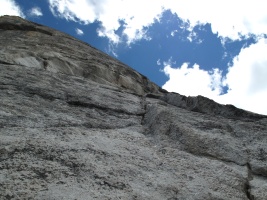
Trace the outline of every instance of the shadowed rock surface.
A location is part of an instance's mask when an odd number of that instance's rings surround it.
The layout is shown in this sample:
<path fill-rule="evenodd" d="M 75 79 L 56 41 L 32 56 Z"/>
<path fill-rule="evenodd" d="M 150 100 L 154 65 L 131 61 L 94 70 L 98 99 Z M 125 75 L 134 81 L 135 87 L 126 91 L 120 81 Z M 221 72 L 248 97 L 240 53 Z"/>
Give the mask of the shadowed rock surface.
<path fill-rule="evenodd" d="M 219 200 L 238 199 L 263 200 L 267 195 L 267 117 L 239 109 L 231 105 L 221 105 L 204 97 L 187 97 L 174 93 L 168 93 L 131 68 L 85 43 L 53 29 L 16 17 L 4 16 L 0 18 L 0 175 L 0 199 L 65 199 L 74 200 L 95 199 L 176 200 Z"/>

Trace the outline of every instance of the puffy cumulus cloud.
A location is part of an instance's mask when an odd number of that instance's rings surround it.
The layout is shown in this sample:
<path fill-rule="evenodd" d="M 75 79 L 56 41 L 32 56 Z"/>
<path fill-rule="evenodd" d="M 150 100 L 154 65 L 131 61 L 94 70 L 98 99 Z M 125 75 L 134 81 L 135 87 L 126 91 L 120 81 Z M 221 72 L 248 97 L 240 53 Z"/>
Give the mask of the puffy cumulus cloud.
<path fill-rule="evenodd" d="M 42 14 L 41 8 L 37 7 L 33 7 L 33 8 L 29 10 L 29 15 L 32 16 L 37 16 L 38 17 L 43 16 L 43 12 Z"/>
<path fill-rule="evenodd" d="M 77 35 L 83 35 L 85 33 L 80 29 L 76 28 L 75 30 Z"/>
<path fill-rule="evenodd" d="M 23 17 L 25 17 L 20 7 L 16 3 L 14 0 L 0 0 L 1 5 L 0 8 L 0 16 L 5 15 L 13 15 Z"/>
<path fill-rule="evenodd" d="M 126 0 L 104 0 L 100 1 L 90 0 L 49 0 L 50 9 L 54 15 L 70 20 L 76 21 L 87 24 L 97 21 L 101 22 L 101 26 L 98 30 L 99 36 L 107 37 L 115 43 L 118 43 L 120 39 L 116 32 L 122 25 L 123 27 L 122 37 L 126 37 L 128 44 L 129 44 L 141 38 L 150 39 L 146 34 L 144 27 L 147 27 L 152 24 L 154 20 L 159 19 L 159 16 L 162 12 L 162 0 L 145 1 L 137 0 L 138 1 Z"/>
<path fill-rule="evenodd" d="M 184 95 L 189 96 L 203 95 L 216 101 L 223 104 L 232 104 L 240 108 L 254 112 L 263 114 L 267 114 L 267 108 L 266 104 L 267 100 L 267 59 L 266 55 L 267 49 L 267 39 L 260 39 L 257 43 L 241 50 L 240 54 L 234 58 L 233 65 L 228 67 L 228 71 L 225 77 L 222 77 L 221 71 L 217 69 L 209 72 L 201 69 L 196 64 L 191 68 L 185 63 L 179 68 L 175 69 L 168 65 L 165 66 L 163 72 L 170 78 L 163 86 L 163 88 L 169 91 L 177 92 Z M 225 94 L 221 94 L 223 86 L 228 86 L 228 90 Z"/>
<path fill-rule="evenodd" d="M 210 23 L 214 33 L 218 33 L 219 36 L 226 37 L 233 39 L 240 39 L 241 35 L 245 36 L 251 34 L 259 35 L 267 32 L 267 14 L 264 0 L 254 0 L 253 2 L 246 0 L 241 2 L 228 0 L 201 0 L 203 1 L 195 0 L 148 0 L 144 1 L 138 0 L 134 1 L 130 0 L 103 0 L 99 1 L 93 0 L 49 0 L 50 8 L 54 15 L 71 20 L 78 21 L 87 24 L 96 21 L 101 22 L 102 26 L 98 31 L 99 36 L 107 37 L 116 44 L 122 39 L 115 33 L 121 26 L 124 28 L 122 36 L 126 36 L 128 44 L 139 39 L 150 39 L 146 34 L 145 28 L 153 24 L 155 20 L 159 20 L 163 12 L 168 9 L 175 13 L 185 21 L 189 22 L 191 26 L 189 30 L 197 24 L 201 24 Z"/>
<path fill-rule="evenodd" d="M 253 1 L 245 0 L 241 2 L 237 1 L 225 0 L 219 0 L 215 1 L 211 0 L 189 0 L 185 1 L 181 0 L 174 1 L 165 1 L 164 4 L 165 8 L 169 8 L 173 12 L 183 19 L 190 20 L 191 27 L 201 23 L 211 23 L 212 31 L 220 36 L 224 37 L 228 37 L 234 40 L 239 39 L 241 35 L 245 36 L 251 34 L 259 35 L 267 32 L 267 14 L 266 10 L 264 6 L 265 2 L 264 0 L 255 0 Z"/>
<path fill-rule="evenodd" d="M 222 93 L 221 71 L 218 69 L 214 69 L 211 71 L 207 71 L 200 69 L 196 63 L 192 68 L 189 68 L 187 63 L 185 63 L 179 68 L 173 68 L 169 65 L 166 65 L 163 70 L 165 74 L 170 78 L 163 86 L 163 88 L 169 91 L 176 92 L 188 96 L 194 96 L 201 95 L 213 98 Z"/>
<path fill-rule="evenodd" d="M 242 108 L 253 111 L 258 113 L 267 114 L 267 108 L 266 104 L 267 100 L 267 58 L 266 54 L 267 50 L 267 39 L 260 39 L 257 43 L 252 45 L 248 48 L 242 49 L 239 55 L 235 57 L 233 62 L 233 66 L 229 67 L 228 72 L 223 83 L 229 87 L 228 93 L 218 97 L 216 100 L 222 103 L 230 103 Z"/>

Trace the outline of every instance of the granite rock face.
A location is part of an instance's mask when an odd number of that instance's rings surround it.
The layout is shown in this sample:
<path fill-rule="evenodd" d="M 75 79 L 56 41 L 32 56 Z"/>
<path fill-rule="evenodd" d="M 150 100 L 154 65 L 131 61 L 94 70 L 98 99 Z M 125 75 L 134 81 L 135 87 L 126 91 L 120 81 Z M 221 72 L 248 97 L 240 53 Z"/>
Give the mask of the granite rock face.
<path fill-rule="evenodd" d="M 119 199 L 184 200 L 247 199 L 262 200 L 267 198 L 267 117 L 235 108 L 230 105 L 222 105 L 203 97 L 187 97 L 174 93 L 168 93 L 131 68 L 94 48 L 70 36 L 44 26 L 27 21 L 18 17 L 4 16 L 0 18 L 0 182 L 0 199 L 80 199 Z"/>

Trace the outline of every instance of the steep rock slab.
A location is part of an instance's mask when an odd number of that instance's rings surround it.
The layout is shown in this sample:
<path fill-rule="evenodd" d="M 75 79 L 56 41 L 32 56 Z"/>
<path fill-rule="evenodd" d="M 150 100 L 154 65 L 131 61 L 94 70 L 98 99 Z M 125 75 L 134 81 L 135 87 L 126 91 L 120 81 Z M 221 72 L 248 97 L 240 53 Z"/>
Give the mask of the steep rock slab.
<path fill-rule="evenodd" d="M 235 167 L 240 166 L 239 172 L 243 171 L 244 177 L 243 188 L 249 199 L 264 199 L 267 191 L 266 178 L 267 161 L 266 156 L 267 133 L 266 129 L 267 121 L 266 117 L 253 121 L 254 117 L 250 118 L 236 119 L 230 119 L 219 116 L 212 115 L 208 115 L 192 112 L 165 104 L 158 100 L 150 99 L 147 105 L 147 110 L 144 122 L 146 125 L 146 132 L 151 139 L 159 148 L 163 148 L 164 153 L 166 147 L 171 148 L 178 149 L 200 157 L 204 157 L 213 160 L 217 160 Z M 265 181 L 259 188 L 257 187 Z M 258 189 L 260 192 L 256 192 Z"/>
<path fill-rule="evenodd" d="M 267 133 L 267 117 L 238 109 L 232 106 L 224 106 L 203 97 L 185 97 L 181 95 L 164 91 L 141 75 L 125 65 L 82 42 L 52 29 L 15 17 L 0 17 L 0 91 L 0 199 L 152 199 L 200 199 L 265 199 L 267 192 L 267 159 L 266 155 Z"/>
<path fill-rule="evenodd" d="M 41 69 L 56 73 L 64 73 L 70 75 L 78 76 L 90 79 L 100 83 L 102 83 L 119 86 L 141 95 L 149 91 L 156 92 L 161 89 L 145 77 L 119 61 L 105 54 L 83 42 L 60 32 L 44 26 L 24 20 L 18 17 L 6 16 L 0 18 L 0 29 L 2 36 L 1 38 L 0 63 L 13 64 Z"/>

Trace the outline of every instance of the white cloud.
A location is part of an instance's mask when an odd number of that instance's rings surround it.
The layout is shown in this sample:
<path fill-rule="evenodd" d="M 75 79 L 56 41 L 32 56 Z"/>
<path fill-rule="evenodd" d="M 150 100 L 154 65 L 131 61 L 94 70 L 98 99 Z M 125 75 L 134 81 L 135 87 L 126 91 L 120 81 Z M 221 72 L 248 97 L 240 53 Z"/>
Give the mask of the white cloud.
<path fill-rule="evenodd" d="M 187 38 L 187 39 L 191 42 L 197 38 L 197 33 L 193 31 L 191 31 Z"/>
<path fill-rule="evenodd" d="M 184 63 L 181 67 L 176 69 L 171 67 L 169 64 L 164 67 L 164 73 L 169 76 L 169 80 L 164 84 L 163 88 L 169 91 L 176 92 L 188 96 L 194 96 L 201 95 L 210 97 L 214 97 L 213 98 L 221 93 L 221 74 L 220 70 L 216 69 L 210 72 L 200 69 L 196 63 L 193 68 L 189 68 L 187 63 Z"/>
<path fill-rule="evenodd" d="M 162 13 L 162 4 L 161 0 L 148 1 L 144 1 L 136 0 L 138 1 L 126 0 L 105 0 L 101 1 L 87 0 L 49 0 L 50 9 L 54 15 L 71 20 L 78 21 L 82 23 L 88 24 L 93 22 L 97 20 L 101 22 L 102 26 L 98 31 L 99 36 L 107 37 L 115 43 L 118 43 L 120 38 L 115 32 L 121 25 L 120 21 L 124 21 L 124 26 L 123 35 L 126 36 L 128 44 L 142 38 L 149 39 L 146 34 L 145 30 L 143 28 L 148 26 L 158 19 L 160 14 Z"/>
<path fill-rule="evenodd" d="M 187 96 L 193 96 L 202 95 L 212 99 L 223 104 L 232 104 L 237 107 L 261 114 L 267 114 L 267 108 L 266 104 L 267 100 L 267 59 L 266 55 L 267 49 L 267 39 L 261 39 L 256 43 L 247 48 L 242 49 L 239 55 L 234 58 L 233 65 L 229 67 L 226 76 L 222 77 L 221 73 L 217 68 L 210 72 L 200 69 L 198 65 L 194 64 L 193 68 L 188 68 L 188 66 L 185 62 L 179 69 L 172 68 L 170 65 L 166 65 L 164 69 L 165 74 L 169 76 L 169 80 L 164 84 L 163 88 L 169 91 L 177 92 Z M 226 86 L 227 85 L 229 89 L 226 94 L 220 95 L 222 91 L 222 86 Z"/>
<path fill-rule="evenodd" d="M 157 61 L 157 65 L 161 65 L 161 62 L 159 58 Z"/>
<path fill-rule="evenodd" d="M 112 41 L 116 43 L 120 41 L 119 37 L 115 32 L 121 25 L 120 21 L 124 22 L 124 29 L 123 33 L 127 38 L 128 44 L 142 38 L 147 38 L 144 28 L 149 26 L 159 19 L 163 11 L 169 9 L 174 13 L 176 13 L 182 20 L 190 23 L 190 30 L 196 25 L 200 23 L 210 23 L 214 33 L 218 33 L 219 36 L 226 37 L 233 39 L 239 39 L 241 35 L 245 35 L 252 34 L 259 35 L 267 32 L 267 13 L 265 7 L 265 0 L 255 0 L 253 1 L 245 0 L 240 3 L 240 1 L 224 0 L 201 0 L 175 0 L 148 0 L 144 1 L 138 0 L 134 1 L 130 0 L 104 0 L 100 1 L 92 0 L 49 0 L 50 8 L 54 15 L 71 20 L 78 21 L 87 24 L 96 21 L 96 20 L 102 23 L 102 27 L 98 30 L 99 36 L 107 37 Z"/>
<path fill-rule="evenodd" d="M 224 103 L 230 103 L 242 108 L 253 111 L 258 113 L 267 114 L 267 108 L 266 104 L 267 100 L 267 59 L 266 55 L 267 49 L 267 39 L 261 39 L 257 43 L 252 45 L 248 48 L 242 49 L 239 55 L 235 58 L 233 62 L 233 66 L 229 68 L 227 75 L 225 78 L 224 84 L 228 85 L 229 89 L 228 93 L 218 98 L 217 101 Z"/>
<path fill-rule="evenodd" d="M 13 15 L 23 17 L 25 17 L 21 9 L 16 3 L 14 0 L 0 0 L 1 5 L 0 8 L 0 16 L 5 15 Z"/>
<path fill-rule="evenodd" d="M 98 18 L 98 13 L 100 12 L 101 8 L 101 4 L 100 2 L 103 4 L 104 1 L 96 2 L 94 0 L 90 1 L 84 0 L 49 0 L 50 8 L 53 14 L 59 17 L 66 18 L 67 20 L 80 21 L 87 24 L 88 23 L 92 22 Z"/>
<path fill-rule="evenodd" d="M 193 42 L 197 44 L 201 44 L 203 41 L 201 38 L 200 39 L 196 32 L 192 31 L 191 31 L 189 35 L 188 34 L 187 39 L 191 42 Z"/>
<path fill-rule="evenodd" d="M 214 33 L 218 33 L 218 35 L 224 37 L 228 37 L 232 39 L 239 39 L 240 34 L 245 35 L 252 33 L 257 35 L 267 32 L 267 13 L 265 7 L 265 0 L 254 0 L 253 2 L 248 0 L 241 1 L 221 0 L 214 1 L 212 0 L 204 0 L 200 1 L 196 0 L 189 0 L 185 1 L 181 0 L 176 1 L 165 1 L 165 7 L 170 9 L 183 19 L 190 21 L 191 26 L 194 26 L 200 23 L 210 23 Z"/>
<path fill-rule="evenodd" d="M 174 30 L 171 32 L 171 36 L 174 37 L 175 35 L 178 31 L 179 30 Z"/>
<path fill-rule="evenodd" d="M 85 33 L 80 29 L 76 28 L 75 30 L 77 35 L 83 35 Z"/>
<path fill-rule="evenodd" d="M 33 8 L 29 10 L 29 15 L 32 16 L 37 16 L 38 17 L 43 16 L 43 14 L 40 7 L 33 7 Z"/>
<path fill-rule="evenodd" d="M 171 56 L 167 61 L 163 61 L 163 65 L 166 66 L 171 66 L 172 64 L 176 64 L 176 61 L 173 61 L 173 59 Z"/>

